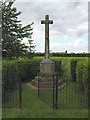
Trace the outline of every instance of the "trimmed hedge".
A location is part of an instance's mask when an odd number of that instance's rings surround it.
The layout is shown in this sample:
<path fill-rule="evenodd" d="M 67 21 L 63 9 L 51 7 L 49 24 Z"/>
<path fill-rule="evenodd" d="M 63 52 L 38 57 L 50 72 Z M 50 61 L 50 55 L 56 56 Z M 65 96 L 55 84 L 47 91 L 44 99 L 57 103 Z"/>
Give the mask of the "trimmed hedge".
<path fill-rule="evenodd" d="M 59 76 L 61 77 L 63 70 L 62 72 L 61 65 L 61 58 L 58 58 L 58 59 L 54 57 L 55 58 L 51 58 L 51 60 L 53 60 L 55 64 L 55 72 L 59 71 L 57 72 L 59 72 Z"/>
<path fill-rule="evenodd" d="M 90 57 L 90 53 L 61 53 L 55 52 L 57 53 L 54 52 L 49 54 L 51 55 L 49 56 L 58 57 Z M 45 53 L 34 53 L 35 56 L 38 56 L 40 57 L 43 56 L 41 57 L 45 56 Z"/>
<path fill-rule="evenodd" d="M 40 68 L 40 61 L 42 61 L 42 57 L 41 59 L 35 59 L 37 58 L 31 59 L 22 59 L 24 58 L 17 60 L 6 61 L 4 60 L 2 64 L 2 66 L 3 70 L 2 68 L 3 78 L 2 77 L 3 81 L 5 81 L 13 79 L 13 80 L 18 78 L 18 73 L 20 70 L 21 74 L 21 77 L 22 81 L 26 82 L 27 81 L 31 81 L 36 75 Z M 8 80 L 7 78 L 8 75 Z"/>
<path fill-rule="evenodd" d="M 9 89 L 11 90 L 16 88 L 16 84 L 18 73 L 17 69 L 17 65 L 15 61 L 8 62 L 4 61 L 6 62 L 3 62 L 2 73 L 2 84 L 4 88 Z"/>
<path fill-rule="evenodd" d="M 3 65 L 2 70 L 2 96 L 3 94 L 2 98 L 3 102 L 4 102 L 9 99 L 9 95 L 8 97 L 9 92 L 12 92 L 16 90 L 17 88 L 18 80 L 17 82 L 18 78 L 18 75 L 16 62 L 14 61 L 9 61 L 11 62 L 7 61 L 4 61 L 2 65 Z"/>
<path fill-rule="evenodd" d="M 22 58 L 18 60 L 4 61 L 3 62 L 3 70 L 2 68 L 3 74 L 2 78 L 3 84 L 3 88 L 7 89 L 10 85 L 10 89 L 11 89 L 15 88 L 15 84 L 12 84 L 13 80 L 14 82 L 18 81 L 19 77 L 18 79 L 18 71 L 21 71 L 21 74 L 20 79 L 24 82 L 30 81 L 29 82 L 37 75 L 37 73 L 40 69 L 40 62 L 45 58 L 43 57 L 35 57 L 32 59 L 24 59 Z M 60 74 L 61 79 L 64 81 L 70 81 L 77 82 L 81 82 L 81 88 L 86 89 L 87 89 L 88 75 L 88 67 L 87 69 L 88 63 L 87 65 L 88 58 L 84 58 L 80 57 L 82 58 L 66 57 L 68 58 L 64 57 L 53 57 L 50 59 L 54 60 L 55 64 L 55 71 L 58 71 Z"/>
<path fill-rule="evenodd" d="M 88 94 L 88 81 L 89 83 L 88 79 L 89 81 L 88 74 L 89 70 L 88 72 L 89 68 L 88 70 L 88 60 L 85 61 L 79 61 L 77 64 L 76 74 L 77 76 L 77 81 L 79 84 L 79 86 L 80 90 L 84 91 L 85 90 Z"/>
<path fill-rule="evenodd" d="M 71 81 L 71 72 L 70 65 L 71 67 L 70 63 L 70 59 L 63 58 L 61 62 L 61 66 L 62 72 L 61 79 L 64 81 Z"/>
<path fill-rule="evenodd" d="M 76 69 L 77 61 L 75 60 L 71 60 L 71 78 L 72 82 L 76 82 Z"/>
<path fill-rule="evenodd" d="M 24 82 L 31 81 L 36 75 L 40 68 L 39 69 L 39 64 L 41 60 L 39 59 L 30 59 L 32 60 L 26 59 L 21 59 L 17 60 L 13 60 L 9 61 L 5 60 L 2 62 L 2 92 L 3 96 L 2 99 L 3 97 L 3 102 L 6 102 L 4 101 L 9 99 L 9 92 L 13 92 L 18 88 L 19 84 L 19 79 L 20 79 Z M 17 74 L 19 73 L 20 70 L 21 75 Z"/>
<path fill-rule="evenodd" d="M 36 76 L 38 71 L 39 71 L 40 67 L 40 61 L 43 59 L 37 59 L 35 58 L 30 60 L 28 59 L 21 59 L 18 61 L 17 62 L 18 70 L 21 71 L 21 77 L 22 81 L 27 82 L 25 81 L 30 81 Z"/>

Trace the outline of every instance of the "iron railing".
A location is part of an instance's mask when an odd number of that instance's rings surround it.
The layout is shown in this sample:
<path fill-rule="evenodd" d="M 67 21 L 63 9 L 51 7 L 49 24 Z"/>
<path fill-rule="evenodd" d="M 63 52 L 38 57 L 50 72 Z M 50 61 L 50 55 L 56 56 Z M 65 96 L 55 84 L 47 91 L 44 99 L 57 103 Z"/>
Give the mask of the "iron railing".
<path fill-rule="evenodd" d="M 20 107 L 21 109 L 22 105 L 22 97 L 21 90 L 22 92 L 21 79 L 21 73 L 19 70 L 18 74 L 18 78 L 15 80 L 11 79 L 10 84 L 8 80 L 6 85 L 8 86 L 6 86 L 2 85 L 2 108 L 13 108 Z M 11 87 L 11 81 L 13 86 L 14 85 L 15 86 Z"/>
<path fill-rule="evenodd" d="M 79 87 L 80 85 L 78 84 L 81 84 L 76 81 L 69 80 L 68 82 L 68 80 L 64 80 L 60 79 L 60 77 L 58 76 L 60 76 L 58 72 L 57 72 L 53 74 L 43 74 L 39 73 L 38 76 L 38 95 L 41 100 L 49 105 L 54 108 L 88 108 L 88 97 L 87 93 L 83 90 L 83 92 Z"/>

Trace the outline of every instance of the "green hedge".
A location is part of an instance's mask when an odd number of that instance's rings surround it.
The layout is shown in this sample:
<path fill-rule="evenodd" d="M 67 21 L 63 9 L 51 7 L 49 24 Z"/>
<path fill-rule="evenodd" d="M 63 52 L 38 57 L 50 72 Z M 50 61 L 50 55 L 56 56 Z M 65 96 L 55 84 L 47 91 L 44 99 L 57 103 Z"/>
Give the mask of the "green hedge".
<path fill-rule="evenodd" d="M 58 57 L 90 57 L 90 54 L 88 53 L 61 53 L 55 52 L 57 53 L 54 52 L 49 54 L 51 55 L 49 56 Z M 45 56 L 45 53 L 36 53 L 33 55 L 41 57 L 39 56 Z"/>
<path fill-rule="evenodd" d="M 3 61 L 2 66 L 3 70 L 2 68 L 3 78 L 2 77 L 3 81 L 13 80 L 18 78 L 18 72 L 20 71 L 21 72 L 21 76 L 20 76 L 23 82 L 24 81 L 27 82 L 25 81 L 30 81 L 35 77 L 37 73 L 40 69 L 40 62 L 42 59 L 43 58 L 39 59 L 35 59 L 37 58 L 31 59 L 22 59 L 24 58 L 17 60 L 6 61 L 6 60 Z M 8 75 L 8 79 L 7 77 Z"/>
<path fill-rule="evenodd" d="M 62 74 L 61 63 L 62 58 L 58 58 L 58 59 L 54 57 L 55 58 L 51 58 L 51 60 L 53 60 L 55 64 L 55 72 L 57 72 L 58 70 L 60 78 Z"/>
<path fill-rule="evenodd" d="M 71 80 L 72 82 L 76 82 L 76 72 L 77 60 L 73 59 L 71 61 Z"/>
<path fill-rule="evenodd" d="M 3 93 L 2 99 L 4 103 L 6 99 L 7 101 L 9 98 L 8 94 L 10 93 L 8 92 L 12 92 L 16 90 L 17 88 L 18 80 L 17 82 L 18 78 L 18 75 L 16 62 L 14 61 L 9 61 L 11 62 L 7 61 L 3 61 L 3 62 L 2 66 L 3 64 L 2 71 L 2 95 Z"/>
<path fill-rule="evenodd" d="M 12 61 L 4 60 L 2 63 L 2 92 L 3 96 L 2 99 L 3 97 L 3 102 L 6 102 L 4 101 L 9 99 L 9 95 L 7 95 L 11 92 L 14 92 L 19 86 L 19 79 L 21 79 L 21 81 L 25 82 L 29 81 L 29 82 L 34 78 L 37 73 L 38 70 L 39 72 L 40 67 L 39 69 L 39 64 L 41 60 L 40 59 L 36 59 L 37 58 L 33 59 L 29 59 L 31 60 L 27 59 L 11 60 Z M 21 74 L 19 76 L 19 70 Z"/>
<path fill-rule="evenodd" d="M 87 93 L 88 91 L 88 81 L 89 83 L 88 72 L 89 72 L 88 69 L 89 71 L 88 66 L 88 60 L 84 60 L 86 61 L 79 61 L 77 64 L 76 74 L 77 76 L 77 81 L 79 84 L 80 91 L 81 89 L 83 91 L 84 89 Z"/>
<path fill-rule="evenodd" d="M 62 72 L 61 79 L 64 81 L 71 81 L 71 69 L 70 68 L 71 64 L 70 63 L 70 59 L 68 58 L 69 59 L 63 58 L 61 61 L 61 66 Z"/>
<path fill-rule="evenodd" d="M 2 76 L 3 82 L 3 88 L 8 88 L 8 84 L 7 86 L 8 82 L 10 86 L 10 89 L 12 89 L 14 85 L 15 88 L 15 83 L 13 86 L 12 81 L 16 82 L 16 80 L 17 82 L 19 78 L 18 77 L 18 71 L 21 71 L 21 74 L 20 79 L 25 82 L 29 81 L 30 82 L 37 74 L 37 73 L 40 69 L 40 62 L 45 58 L 43 57 L 36 57 L 32 59 L 23 59 L 23 58 L 18 60 L 4 61 L 3 62 L 3 70 L 2 68 L 3 74 L 3 78 Z M 61 79 L 64 81 L 81 81 L 81 82 L 83 89 L 87 88 L 88 75 L 87 71 L 88 73 L 88 69 L 87 67 L 88 65 L 86 61 L 88 61 L 88 58 L 80 58 L 76 57 L 78 58 L 72 57 L 53 57 L 50 59 L 54 60 L 55 64 L 55 71 L 58 71 L 60 74 Z M 82 76 L 82 77 L 80 76 L 81 74 Z"/>
<path fill-rule="evenodd" d="M 3 62 L 2 73 L 2 84 L 4 87 L 4 88 L 8 89 L 9 88 L 11 90 L 16 88 L 16 82 L 18 75 L 17 69 L 17 65 L 15 61 L 12 61 L 8 62 L 10 61 L 6 62 L 7 61 Z M 13 83 L 13 84 L 12 85 L 12 83 Z"/>
<path fill-rule="evenodd" d="M 70 62 L 71 58 L 67 57 L 68 58 L 64 57 L 54 57 L 50 58 L 55 62 L 55 72 L 58 71 L 60 75 L 60 79 L 62 79 L 62 81 L 70 81 L 71 79 L 71 71 L 70 66 L 71 66 Z"/>
<path fill-rule="evenodd" d="M 35 58 L 30 60 L 28 59 L 21 59 L 17 61 L 18 70 L 21 71 L 21 77 L 22 81 L 26 82 L 27 81 L 31 81 L 37 74 L 37 73 L 40 69 L 40 61 L 43 59 L 37 59 Z"/>

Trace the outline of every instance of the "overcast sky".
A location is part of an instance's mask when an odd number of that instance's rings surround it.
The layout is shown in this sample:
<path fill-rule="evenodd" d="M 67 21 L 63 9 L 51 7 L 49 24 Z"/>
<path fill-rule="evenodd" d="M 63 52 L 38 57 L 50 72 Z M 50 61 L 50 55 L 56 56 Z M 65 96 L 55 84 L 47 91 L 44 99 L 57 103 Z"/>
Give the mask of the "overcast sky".
<path fill-rule="evenodd" d="M 35 45 L 36 43 L 36 52 L 44 52 L 45 46 L 45 25 L 43 24 L 41 24 L 41 20 L 43 20 L 45 19 L 45 15 L 49 15 L 49 19 L 52 20 L 53 20 L 53 24 L 50 24 L 49 27 L 50 33 L 49 37 L 50 43 L 50 50 L 53 52 L 64 52 L 67 50 L 69 53 L 72 52 L 78 53 L 83 52 L 88 52 L 88 2 L 18 2 L 18 0 L 15 1 L 14 5 L 17 9 L 17 10 L 22 12 L 20 16 L 19 15 L 19 20 L 21 20 L 23 25 L 26 25 L 31 23 L 34 22 L 34 25 L 32 25 L 33 31 L 32 40 L 33 38 Z M 24 43 L 27 43 L 27 41 L 25 38 Z"/>

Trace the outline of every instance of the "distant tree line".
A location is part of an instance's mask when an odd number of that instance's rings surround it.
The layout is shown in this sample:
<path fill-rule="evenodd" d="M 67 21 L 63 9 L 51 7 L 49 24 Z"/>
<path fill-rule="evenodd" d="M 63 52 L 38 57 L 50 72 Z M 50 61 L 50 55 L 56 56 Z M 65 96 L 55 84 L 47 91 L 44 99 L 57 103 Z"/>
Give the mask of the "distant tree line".
<path fill-rule="evenodd" d="M 62 53 L 54 52 L 49 54 L 51 55 L 49 56 L 54 57 L 90 57 L 90 53 Z M 43 57 L 45 54 L 46 53 L 42 53 L 38 52 L 39 53 L 35 53 L 35 56 L 39 56 Z"/>

